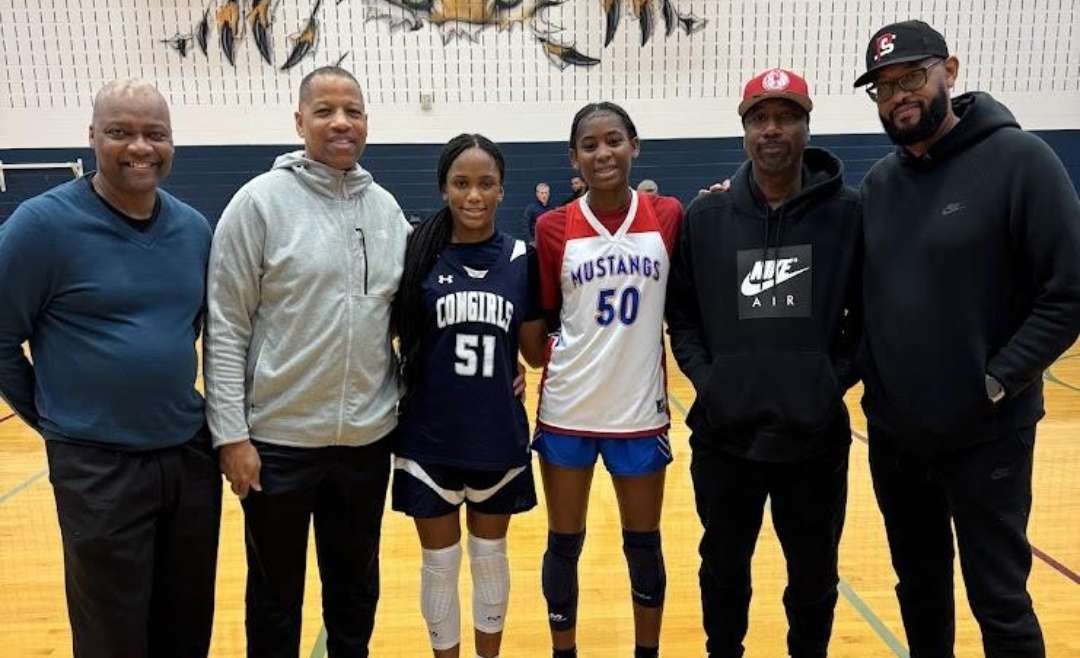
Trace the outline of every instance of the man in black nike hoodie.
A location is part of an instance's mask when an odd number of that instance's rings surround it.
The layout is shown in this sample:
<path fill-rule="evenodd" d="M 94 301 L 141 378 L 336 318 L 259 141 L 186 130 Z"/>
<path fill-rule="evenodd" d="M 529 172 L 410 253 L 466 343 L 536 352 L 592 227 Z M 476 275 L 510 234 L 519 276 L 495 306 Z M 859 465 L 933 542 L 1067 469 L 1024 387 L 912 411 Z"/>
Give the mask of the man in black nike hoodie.
<path fill-rule="evenodd" d="M 1031 506 L 1032 457 L 1036 422 L 1044 415 L 1042 372 L 1076 340 L 1080 323 L 1080 203 L 1066 171 L 1046 143 L 1021 130 L 1011 113 L 987 94 L 975 92 L 949 99 L 960 65 L 939 33 L 918 20 L 883 27 L 872 38 L 866 56 L 868 70 L 855 84 L 867 84 L 885 129 L 898 148 L 873 166 L 861 186 L 865 212 L 865 348 L 862 361 L 866 392 L 863 403 L 869 423 L 871 469 L 898 579 L 897 594 L 913 657 L 952 657 L 954 636 L 953 523 L 969 601 L 982 632 L 987 657 L 1045 657 L 1042 635 L 1026 587 L 1033 555 L 1025 533 Z"/>
<path fill-rule="evenodd" d="M 686 421 L 692 430 L 692 475 L 698 513 L 704 528 L 699 575 L 709 658 L 742 656 L 751 591 L 750 566 L 767 496 L 771 497 L 772 520 L 788 561 L 789 581 L 783 598 L 790 626 L 787 646 L 792 657 L 826 657 L 837 594 L 837 551 L 844 519 L 850 429 L 843 394 L 854 382 L 852 366 L 859 325 L 860 209 L 857 192 L 842 185 L 842 162 L 824 149 L 808 148 L 810 102 L 805 81 L 790 71 L 772 68 L 747 83 L 739 110 L 744 125 L 744 146 L 750 158 L 734 176 L 730 193 L 703 196 L 689 207 L 670 271 L 666 313 L 674 355 L 698 394 Z"/>

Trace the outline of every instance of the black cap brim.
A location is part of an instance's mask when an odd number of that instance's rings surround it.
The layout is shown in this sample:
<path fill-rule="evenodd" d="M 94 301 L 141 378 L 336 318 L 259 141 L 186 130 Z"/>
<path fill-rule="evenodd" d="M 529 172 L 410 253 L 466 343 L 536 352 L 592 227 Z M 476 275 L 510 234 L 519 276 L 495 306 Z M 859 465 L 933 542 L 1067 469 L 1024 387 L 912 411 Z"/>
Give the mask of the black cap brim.
<path fill-rule="evenodd" d="M 923 60 L 932 57 L 938 57 L 938 55 L 922 53 L 922 54 L 893 58 L 870 69 L 857 78 L 852 87 L 858 88 L 870 83 L 876 72 L 891 65 Z"/>

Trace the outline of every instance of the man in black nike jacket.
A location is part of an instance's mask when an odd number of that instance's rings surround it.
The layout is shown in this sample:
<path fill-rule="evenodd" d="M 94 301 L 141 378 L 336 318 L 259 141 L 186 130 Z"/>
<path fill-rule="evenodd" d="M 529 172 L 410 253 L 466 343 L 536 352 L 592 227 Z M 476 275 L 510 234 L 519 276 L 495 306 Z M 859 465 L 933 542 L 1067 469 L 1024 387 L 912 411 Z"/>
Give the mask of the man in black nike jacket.
<path fill-rule="evenodd" d="M 750 159 L 733 177 L 730 193 L 701 196 L 688 210 L 673 259 L 666 309 L 674 356 L 697 392 L 687 422 L 691 429 L 692 475 L 698 513 L 704 527 L 699 577 L 709 658 L 742 656 L 751 591 L 750 564 L 768 495 L 775 529 L 787 557 L 789 580 L 783 599 L 789 622 L 788 645 L 792 657 L 826 657 L 837 594 L 837 551 L 844 520 L 850 427 L 842 395 L 855 382 L 851 367 L 859 328 L 860 208 L 857 193 L 842 184 L 842 162 L 824 149 L 807 148 L 811 103 L 806 82 L 793 72 L 774 68 L 748 81 L 739 110 L 744 125 L 744 146 Z"/>
<path fill-rule="evenodd" d="M 911 21 L 885 26 L 873 36 L 866 52 L 867 72 L 855 82 L 867 90 L 896 149 L 873 167 L 861 186 L 865 212 L 865 348 L 862 361 L 873 480 L 899 582 L 896 590 L 913 658 L 954 656 L 953 524 L 969 601 L 981 629 L 986 657 L 1043 658 L 1046 649 L 1026 586 L 1033 556 L 1025 533 L 1031 506 L 1032 461 L 1036 422 L 1044 415 L 1042 372 L 1076 340 L 1080 323 L 1080 201 L 1061 162 L 1043 140 L 1022 131 L 1009 110 L 985 93 L 972 92 L 949 99 L 960 68 L 941 34 L 923 22 Z"/>

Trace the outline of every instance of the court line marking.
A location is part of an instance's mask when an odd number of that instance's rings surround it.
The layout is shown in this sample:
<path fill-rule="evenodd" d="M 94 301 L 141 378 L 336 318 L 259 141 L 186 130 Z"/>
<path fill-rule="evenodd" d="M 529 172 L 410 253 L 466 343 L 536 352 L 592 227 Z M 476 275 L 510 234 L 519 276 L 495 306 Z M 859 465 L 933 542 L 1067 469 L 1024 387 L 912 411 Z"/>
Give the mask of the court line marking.
<path fill-rule="evenodd" d="M 1051 568 L 1076 584 L 1080 586 L 1080 575 L 1075 572 L 1068 567 L 1034 545 L 1029 542 L 1029 545 L 1034 556 L 1038 558 Z M 852 434 L 863 443 L 868 445 L 868 438 L 864 435 L 856 430 L 852 430 Z"/>
<path fill-rule="evenodd" d="M 1065 565 L 1061 563 L 1032 544 L 1031 549 L 1033 554 L 1052 568 L 1071 580 L 1076 584 L 1080 586 L 1080 575 L 1070 569 Z"/>
<path fill-rule="evenodd" d="M 36 481 L 46 475 L 48 472 L 48 468 L 43 468 L 4 494 L 0 495 L 0 504 L 2 504 L 12 497 L 30 486 Z"/>
<path fill-rule="evenodd" d="M 888 628 L 873 611 L 844 580 L 840 578 L 837 589 L 866 621 L 885 644 L 900 658 L 910 658 L 910 654 L 901 642 Z M 1080 576 L 1047 554 L 1032 546 L 1033 554 L 1056 570 L 1080 585 Z M 324 626 L 320 626 L 320 631 L 309 658 L 323 658 L 326 654 L 326 631 Z M 681 413 L 685 422 L 688 412 L 679 399 L 669 392 L 669 400 Z M 1075 390 L 1079 389 L 1057 379 L 1048 369 L 1044 375 L 1049 380 Z M 865 444 L 868 440 L 854 428 L 851 433 Z"/>
<path fill-rule="evenodd" d="M 1080 392 L 1080 388 L 1063 380 L 1062 380 L 1055 375 L 1049 367 L 1048 369 L 1044 371 L 1043 379 L 1059 385 L 1073 391 Z"/>
<path fill-rule="evenodd" d="M 319 633 L 309 658 L 323 658 L 326 653 L 326 639 L 327 641 L 325 626 L 321 625 Z"/>
<path fill-rule="evenodd" d="M 839 579 L 838 590 L 855 610 L 859 613 L 881 639 L 893 652 L 899 658 L 910 658 L 910 654 L 900 641 L 877 616 L 873 611 L 844 580 Z M 320 626 L 320 631 L 309 658 L 324 658 L 326 651 L 326 635 L 325 626 Z M 685 422 L 687 411 L 679 399 L 669 392 L 669 400 L 681 413 Z"/>
<path fill-rule="evenodd" d="M 27 488 L 39 479 L 48 473 L 47 467 L 37 472 L 4 494 L 0 495 L 0 504 L 2 504 L 10 498 Z M 0 424 L 17 416 L 13 412 L 0 418 Z"/>
<path fill-rule="evenodd" d="M 1063 361 L 1075 358 L 1080 358 L 1080 354 L 1074 353 L 1062 355 L 1048 368 L 1043 372 L 1043 379 L 1057 384 L 1074 391 L 1080 392 L 1080 387 L 1065 381 L 1057 377 L 1052 371 L 1052 367 Z"/>
<path fill-rule="evenodd" d="M 840 578 L 838 584 L 838 591 L 868 624 L 880 638 L 898 658 L 910 658 L 910 654 L 904 645 L 879 618 L 868 604 L 863 601 L 844 579 Z M 688 412 L 682 403 L 673 393 L 669 392 L 669 400 L 681 413 L 685 422 Z M 853 429 L 852 433 L 857 434 Z"/>
<path fill-rule="evenodd" d="M 869 624 L 883 641 L 889 646 L 896 656 L 903 658 L 910 658 L 910 654 L 903 644 L 876 615 L 873 611 L 844 580 L 840 579 L 838 583 L 838 590 Z"/>

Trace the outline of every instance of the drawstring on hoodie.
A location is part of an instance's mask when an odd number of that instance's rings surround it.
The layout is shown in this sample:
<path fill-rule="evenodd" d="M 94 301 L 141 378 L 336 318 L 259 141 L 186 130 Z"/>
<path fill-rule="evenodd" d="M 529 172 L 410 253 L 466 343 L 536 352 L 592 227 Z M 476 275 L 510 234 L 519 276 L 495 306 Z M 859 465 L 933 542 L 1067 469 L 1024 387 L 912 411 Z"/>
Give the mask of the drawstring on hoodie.
<path fill-rule="evenodd" d="M 776 286 L 776 281 L 777 269 L 775 261 L 779 259 L 779 251 L 782 244 L 783 226 L 785 215 L 782 211 L 776 212 L 778 218 L 777 223 L 776 240 L 775 245 L 771 245 L 771 240 L 772 232 L 770 228 L 771 219 L 774 211 L 770 208 L 766 216 L 764 223 L 764 245 L 762 251 L 762 257 L 761 261 L 763 270 L 762 274 L 763 278 L 767 272 L 771 283 L 770 288 Z M 772 251 L 774 263 L 770 273 L 768 266 L 770 245 L 774 247 Z"/>
<path fill-rule="evenodd" d="M 770 238 L 770 222 L 773 210 L 769 208 L 763 223 L 764 225 L 764 231 L 761 261 L 762 265 L 762 282 L 763 284 L 768 269 L 767 265 L 768 261 L 768 253 Z"/>

